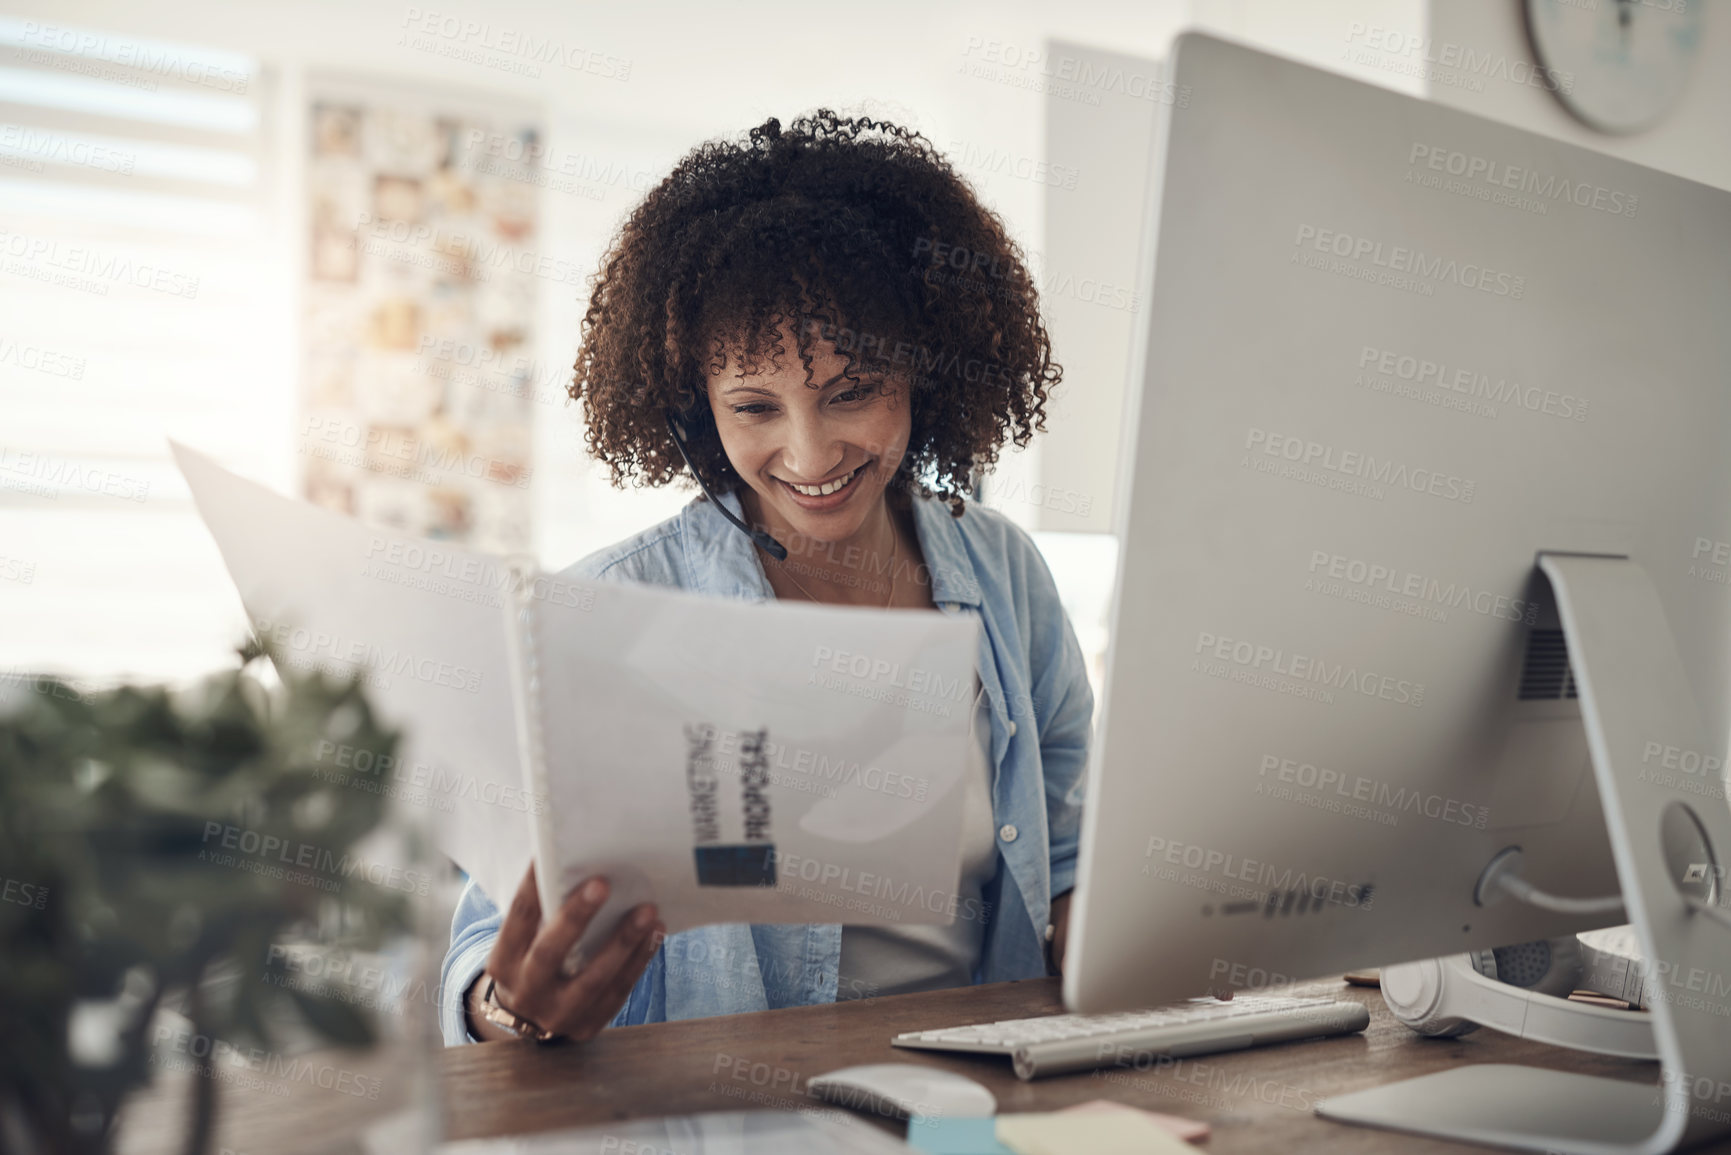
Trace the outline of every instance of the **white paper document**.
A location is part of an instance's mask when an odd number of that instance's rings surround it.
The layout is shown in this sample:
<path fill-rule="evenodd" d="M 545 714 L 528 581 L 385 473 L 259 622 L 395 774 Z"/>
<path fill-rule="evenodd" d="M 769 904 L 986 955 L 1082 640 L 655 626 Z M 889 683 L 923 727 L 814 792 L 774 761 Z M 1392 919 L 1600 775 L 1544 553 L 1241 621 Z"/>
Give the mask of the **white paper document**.
<path fill-rule="evenodd" d="M 947 925 L 956 913 L 964 775 L 969 764 L 979 626 L 975 620 L 938 614 L 713 599 L 658 587 L 573 581 L 507 564 L 499 557 L 381 530 L 270 491 L 177 444 L 173 449 L 254 627 L 290 668 L 361 672 L 370 702 L 405 738 L 388 767 L 333 740 L 319 743 L 320 772 L 339 790 L 381 792 L 425 811 L 443 848 L 503 908 L 534 857 L 544 911 L 593 873 L 610 878 L 613 894 L 581 946 L 594 945 L 637 902 L 655 902 L 670 933 L 711 922 Z"/>
<path fill-rule="evenodd" d="M 819 1109 L 797 1113 L 785 1111 L 716 1112 L 696 1115 L 617 1121 L 603 1125 L 531 1135 L 472 1140 L 441 1144 L 435 1155 L 690 1155 L 892 1155 L 914 1149 L 868 1123 L 823 1113 Z"/>

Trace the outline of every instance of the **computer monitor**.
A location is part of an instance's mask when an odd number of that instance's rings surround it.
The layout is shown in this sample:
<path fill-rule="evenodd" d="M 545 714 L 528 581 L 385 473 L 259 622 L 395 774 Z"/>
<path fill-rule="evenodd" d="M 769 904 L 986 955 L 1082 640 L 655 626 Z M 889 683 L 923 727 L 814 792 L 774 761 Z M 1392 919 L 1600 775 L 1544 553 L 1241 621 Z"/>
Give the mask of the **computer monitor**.
<path fill-rule="evenodd" d="M 1120 547 L 1103 706 L 1096 733 L 1063 993 L 1072 1010 L 1095 1012 L 1555 936 L 1633 920 L 1650 955 L 1731 976 L 1731 933 L 1688 905 L 1682 875 L 1721 877 L 1731 841 L 1724 776 L 1731 667 L 1731 193 L 1195 33 L 1179 37 L 1157 139 L 1117 516 Z M 1653 1029 L 1671 1077 L 1731 1065 L 1716 1037 L 1730 1025 L 1729 979 L 1700 1011 L 1656 1005 Z M 1624 896 L 1629 913 L 1562 914 L 1476 893 L 1490 862 L 1519 846 L 1523 878 L 1557 896 Z M 1653 1150 L 1714 1125 L 1707 1113 L 1653 1111 L 1622 1150 Z M 1493 1138 L 1539 1149 L 1595 1140 L 1539 1131 Z M 1700 836 L 1687 852 L 1673 845 L 1682 826 Z"/>

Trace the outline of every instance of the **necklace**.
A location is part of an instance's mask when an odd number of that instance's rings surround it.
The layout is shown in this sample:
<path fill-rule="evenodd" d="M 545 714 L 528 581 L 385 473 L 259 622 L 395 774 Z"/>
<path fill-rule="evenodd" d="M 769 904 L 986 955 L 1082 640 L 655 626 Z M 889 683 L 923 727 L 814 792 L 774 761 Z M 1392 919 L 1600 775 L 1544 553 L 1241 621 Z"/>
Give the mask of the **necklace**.
<path fill-rule="evenodd" d="M 889 608 L 895 593 L 896 559 L 899 548 L 899 535 L 895 533 L 892 523 L 892 548 L 890 570 L 890 587 L 889 594 L 882 608 Z M 783 561 L 781 565 L 781 572 L 812 602 L 820 601 L 813 595 L 798 580 Z"/>

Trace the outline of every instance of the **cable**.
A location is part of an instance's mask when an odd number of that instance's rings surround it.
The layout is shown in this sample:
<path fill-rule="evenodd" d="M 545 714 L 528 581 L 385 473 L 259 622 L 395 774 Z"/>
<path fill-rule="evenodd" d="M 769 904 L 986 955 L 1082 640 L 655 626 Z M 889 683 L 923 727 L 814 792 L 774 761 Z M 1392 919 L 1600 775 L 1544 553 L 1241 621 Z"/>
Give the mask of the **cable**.
<path fill-rule="evenodd" d="M 1583 914 L 1624 913 L 1624 904 L 1620 895 L 1592 898 L 1571 898 L 1551 894 L 1538 888 L 1515 873 L 1519 868 L 1521 860 L 1519 848 L 1511 847 L 1497 855 L 1482 876 L 1475 899 L 1482 904 L 1485 893 L 1499 891 L 1510 897 L 1534 907 L 1558 913 Z M 1731 912 L 1691 895 L 1683 895 L 1684 902 L 1693 912 L 1702 914 L 1722 926 L 1731 929 Z"/>
<path fill-rule="evenodd" d="M 1592 914 L 1622 912 L 1625 905 L 1620 895 L 1592 898 L 1571 898 L 1554 895 L 1539 889 L 1517 875 L 1502 873 L 1495 878 L 1495 885 L 1512 898 L 1538 908 L 1559 913 L 1572 914 Z"/>

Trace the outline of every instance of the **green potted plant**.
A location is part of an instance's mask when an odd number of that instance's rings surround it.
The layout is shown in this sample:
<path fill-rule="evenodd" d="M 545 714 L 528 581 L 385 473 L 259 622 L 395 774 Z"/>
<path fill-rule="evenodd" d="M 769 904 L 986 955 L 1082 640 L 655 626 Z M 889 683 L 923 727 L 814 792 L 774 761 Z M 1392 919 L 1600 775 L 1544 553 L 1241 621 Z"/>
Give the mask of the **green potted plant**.
<path fill-rule="evenodd" d="M 248 644 L 237 669 L 212 676 L 188 691 L 130 685 L 88 694 L 60 681 L 37 678 L 0 708 L 0 1033 L 0 1153 L 111 1151 L 117 1115 L 127 1095 L 152 1077 L 150 1025 L 161 1007 L 176 1005 L 202 1037 L 272 1047 L 275 1024 L 296 1017 L 321 1039 L 363 1046 L 375 1037 L 373 1019 L 353 1003 L 286 981 L 209 982 L 219 970 L 268 978 L 285 967 L 279 943 L 294 938 L 346 949 L 375 947 L 410 924 L 408 896 L 340 866 L 385 817 L 385 797 L 335 786 L 319 772 L 320 742 L 390 757 L 400 736 L 381 727 L 357 680 L 342 682 L 277 663 L 282 683 L 267 691 L 256 675 L 263 650 Z M 217 1108 L 217 1079 L 193 1078 L 185 1151 L 207 1152 Z"/>

